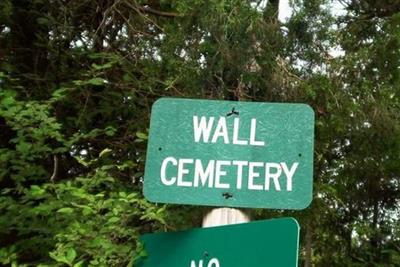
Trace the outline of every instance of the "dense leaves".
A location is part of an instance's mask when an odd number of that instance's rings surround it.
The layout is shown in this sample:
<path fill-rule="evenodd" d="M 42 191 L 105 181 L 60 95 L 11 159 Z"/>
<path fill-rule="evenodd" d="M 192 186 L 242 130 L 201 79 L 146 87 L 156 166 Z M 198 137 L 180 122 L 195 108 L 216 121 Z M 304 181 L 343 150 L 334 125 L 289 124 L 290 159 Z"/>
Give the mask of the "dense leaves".
<path fill-rule="evenodd" d="M 316 120 L 314 200 L 310 208 L 298 212 L 258 210 L 248 211 L 256 219 L 287 215 L 296 217 L 301 225 L 301 263 L 307 266 L 400 266 L 399 182 L 400 168 L 400 7 L 399 1 L 330 1 L 326 0 L 292 1 L 293 14 L 286 23 L 278 19 L 280 1 L 250 1 L 228 0 L 189 1 L 95 0 L 91 1 L 1 0 L 0 8 L 0 264 L 18 266 L 133 266 L 135 259 L 145 255 L 137 236 L 146 232 L 179 230 L 198 226 L 206 208 L 148 203 L 142 196 L 142 183 L 151 104 L 161 96 L 224 99 L 246 101 L 301 102 L 310 104 L 315 110 Z M 339 6 L 346 11 L 340 15 L 330 12 Z"/>

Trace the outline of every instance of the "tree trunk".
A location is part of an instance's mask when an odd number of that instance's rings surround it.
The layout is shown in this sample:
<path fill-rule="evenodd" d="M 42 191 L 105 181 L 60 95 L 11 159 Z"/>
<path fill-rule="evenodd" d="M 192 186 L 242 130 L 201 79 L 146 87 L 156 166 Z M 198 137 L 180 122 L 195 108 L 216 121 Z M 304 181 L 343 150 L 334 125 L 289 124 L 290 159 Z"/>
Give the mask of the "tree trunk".
<path fill-rule="evenodd" d="M 305 256 L 304 267 L 311 267 L 312 261 L 312 242 L 313 230 L 310 222 L 308 222 L 306 229 L 306 239 Z"/>
<path fill-rule="evenodd" d="M 373 205 L 373 211 L 372 228 L 373 230 L 372 235 L 370 241 L 371 247 L 374 248 L 375 253 L 373 253 L 373 261 L 374 263 L 378 262 L 380 257 L 379 252 L 380 251 L 378 248 L 380 245 L 379 235 L 378 231 L 379 231 L 378 227 L 379 217 L 379 201 L 376 199 L 375 198 Z"/>

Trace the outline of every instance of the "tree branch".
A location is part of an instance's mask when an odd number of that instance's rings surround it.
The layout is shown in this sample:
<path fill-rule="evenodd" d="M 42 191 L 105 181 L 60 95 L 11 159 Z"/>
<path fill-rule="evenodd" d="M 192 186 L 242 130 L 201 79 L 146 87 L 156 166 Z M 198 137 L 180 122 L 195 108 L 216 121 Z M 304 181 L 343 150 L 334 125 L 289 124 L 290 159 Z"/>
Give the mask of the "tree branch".
<path fill-rule="evenodd" d="M 53 182 L 55 181 L 57 175 L 58 169 L 58 159 L 57 155 L 53 155 L 53 159 L 54 163 L 52 176 L 50 177 L 50 181 Z"/>
<path fill-rule="evenodd" d="M 156 10 L 148 6 L 141 6 L 137 8 L 142 12 L 156 15 L 160 16 L 169 17 L 177 17 L 181 16 L 180 14 L 173 12 L 168 12 Z"/>

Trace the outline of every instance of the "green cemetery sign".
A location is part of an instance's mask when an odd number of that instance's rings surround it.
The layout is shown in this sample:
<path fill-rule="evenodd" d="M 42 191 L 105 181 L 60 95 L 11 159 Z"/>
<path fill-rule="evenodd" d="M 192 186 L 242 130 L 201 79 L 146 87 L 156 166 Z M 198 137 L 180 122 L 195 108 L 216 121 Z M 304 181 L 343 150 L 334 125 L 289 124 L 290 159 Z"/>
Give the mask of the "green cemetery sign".
<path fill-rule="evenodd" d="M 297 267 L 299 236 L 299 227 L 297 221 L 291 218 L 277 219 L 225 226 L 189 230 L 182 232 L 170 233 L 148 234 L 141 237 L 148 256 L 142 259 L 134 266 L 143 267 L 243 267 L 247 266 L 256 267 Z"/>
<path fill-rule="evenodd" d="M 288 209 L 302 209 L 308 206 L 312 199 L 314 120 L 314 112 L 307 104 L 265 103 L 222 101 L 163 98 L 153 104 L 144 180 L 144 194 L 148 200 L 155 202 L 219 206 Z"/>

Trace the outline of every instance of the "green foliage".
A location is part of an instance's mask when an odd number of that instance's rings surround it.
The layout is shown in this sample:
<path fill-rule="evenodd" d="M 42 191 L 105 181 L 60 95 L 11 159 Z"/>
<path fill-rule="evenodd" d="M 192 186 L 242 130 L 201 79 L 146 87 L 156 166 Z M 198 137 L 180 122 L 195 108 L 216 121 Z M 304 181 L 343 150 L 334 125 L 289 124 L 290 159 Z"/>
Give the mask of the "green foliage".
<path fill-rule="evenodd" d="M 1 92 L 0 115 L 4 122 L 4 138 L 8 138 L 1 150 L 1 182 L 4 186 L 0 193 L 0 209 L 2 213 L 0 220 L 2 247 L 0 251 L 0 263 L 18 266 L 20 261 L 33 263 L 38 262 L 43 266 L 58 264 L 70 266 L 111 266 L 132 265 L 135 257 L 140 254 L 142 249 L 138 241 L 138 235 L 144 229 L 163 229 L 168 225 L 165 221 L 165 206 L 156 206 L 147 202 L 133 183 L 128 173 L 138 165 L 134 161 L 126 159 L 116 159 L 112 149 L 105 148 L 95 155 L 89 157 L 77 151 L 82 142 L 99 138 L 112 138 L 116 133 L 116 129 L 111 126 L 101 129 L 95 128 L 88 133 L 76 132 L 68 136 L 56 118 L 50 114 L 54 112 L 54 105 L 58 100 L 43 101 L 31 100 L 16 100 L 16 90 L 9 89 Z M 81 170 L 74 175 L 63 174 L 62 165 L 68 162 Z M 138 131 L 137 140 L 147 139 L 147 135 Z M 98 85 L 91 79 L 88 84 Z M 6 75 L 2 75 L 5 81 L 10 78 Z"/>

